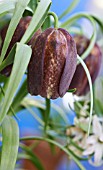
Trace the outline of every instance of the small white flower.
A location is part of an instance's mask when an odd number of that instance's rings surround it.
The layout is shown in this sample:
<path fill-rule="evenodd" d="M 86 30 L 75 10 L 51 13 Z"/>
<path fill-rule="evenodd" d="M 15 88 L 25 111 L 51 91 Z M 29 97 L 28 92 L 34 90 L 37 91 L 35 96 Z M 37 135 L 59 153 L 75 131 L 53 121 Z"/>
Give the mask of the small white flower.
<path fill-rule="evenodd" d="M 87 99 L 84 103 L 84 104 L 80 110 L 80 115 L 84 117 L 86 117 L 88 114 L 89 105 L 89 101 Z"/>
<path fill-rule="evenodd" d="M 79 147 L 82 149 L 80 151 L 78 148 L 70 143 L 68 147 L 70 148 L 68 149 L 70 149 L 77 155 L 82 157 L 82 151 L 83 153 L 82 148 L 83 150 L 84 148 L 87 137 L 87 134 L 81 129 L 78 127 L 75 126 L 68 128 L 66 132 L 66 135 L 70 137 L 71 139 L 72 137 L 73 142 Z"/>
<path fill-rule="evenodd" d="M 74 98 L 72 93 L 67 93 L 64 96 L 62 101 L 63 101 L 63 104 L 66 110 L 71 110 L 71 108 L 74 109 Z M 72 107 L 70 108 L 70 107 Z"/>
<path fill-rule="evenodd" d="M 77 142 L 78 141 L 82 139 L 83 139 L 84 135 L 84 132 L 82 131 L 83 130 L 78 127 L 74 127 L 76 126 L 72 127 L 71 127 L 67 129 L 66 134 L 68 136 L 69 136 L 73 137 L 73 141 Z"/>
<path fill-rule="evenodd" d="M 80 128 L 84 131 L 87 132 L 88 131 L 89 121 L 89 117 L 85 118 L 83 117 L 79 118 L 75 117 L 74 120 L 75 127 L 76 126 Z"/>
<path fill-rule="evenodd" d="M 96 164 L 94 165 L 99 165 L 103 163 L 102 156 L 103 158 L 103 128 L 100 122 L 99 121 L 98 117 L 95 115 L 93 118 L 93 135 L 89 136 L 86 141 L 86 148 L 84 152 L 83 151 L 83 155 L 89 156 L 88 155 L 94 154 L 94 162 L 91 161 L 91 163 Z"/>

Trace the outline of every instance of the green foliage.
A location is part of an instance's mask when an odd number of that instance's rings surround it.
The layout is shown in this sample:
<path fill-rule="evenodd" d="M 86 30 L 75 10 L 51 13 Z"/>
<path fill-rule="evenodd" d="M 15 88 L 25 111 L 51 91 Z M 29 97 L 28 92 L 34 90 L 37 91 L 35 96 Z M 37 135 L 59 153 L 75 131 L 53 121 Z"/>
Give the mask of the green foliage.
<path fill-rule="evenodd" d="M 2 16 L 6 14 L 8 12 L 9 12 L 14 9 L 16 4 L 17 0 L 13 0 L 9 1 L 10 0 L 6 0 L 1 2 L 0 3 L 0 15 Z"/>
<path fill-rule="evenodd" d="M 7 32 L 4 43 L 2 49 L 0 60 L 0 64 L 1 64 L 3 60 L 7 50 L 10 42 L 14 33 L 15 30 L 21 18 L 24 11 L 30 0 L 25 0 L 27 1 L 22 0 L 18 0 L 18 1 L 15 6 L 15 8 L 12 19 L 11 19 Z"/>
<path fill-rule="evenodd" d="M 38 5 L 32 19 L 30 24 L 24 35 L 21 40 L 21 43 L 25 43 L 29 41 L 34 32 L 36 32 L 40 27 L 43 23 L 47 15 L 49 8 L 50 8 L 51 0 L 46 1 L 48 0 L 42 0 Z"/>
<path fill-rule="evenodd" d="M 19 131 L 18 126 L 14 119 L 12 117 L 8 116 L 6 116 L 2 124 L 2 134 L 3 142 L 2 140 L 3 144 L 2 147 L 1 160 L 0 169 L 3 170 L 4 170 L 5 167 L 5 170 L 14 170 L 17 157 L 19 145 Z"/>
<path fill-rule="evenodd" d="M 2 106 L 0 118 L 0 122 L 1 124 L 3 120 L 9 109 L 14 97 L 16 91 L 21 80 L 23 75 L 25 72 L 31 56 L 31 49 L 30 47 L 26 45 L 22 45 L 21 43 L 17 43 L 16 53 L 15 56 L 14 63 L 11 75 L 9 81 L 6 92 L 5 93 L 4 101 Z"/>

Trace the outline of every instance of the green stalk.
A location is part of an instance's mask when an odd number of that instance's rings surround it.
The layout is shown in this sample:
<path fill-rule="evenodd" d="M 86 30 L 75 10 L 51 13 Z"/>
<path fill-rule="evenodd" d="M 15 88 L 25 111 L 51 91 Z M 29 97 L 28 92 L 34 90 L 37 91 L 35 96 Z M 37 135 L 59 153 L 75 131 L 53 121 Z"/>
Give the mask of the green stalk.
<path fill-rule="evenodd" d="M 50 110 L 51 106 L 50 99 L 46 98 L 45 101 L 46 99 L 46 103 L 45 116 L 45 123 L 44 130 L 46 133 L 46 129 L 47 127 L 50 114 Z"/>
<path fill-rule="evenodd" d="M 84 69 L 86 73 L 88 79 L 90 90 L 91 97 L 90 110 L 90 114 L 89 123 L 88 132 L 88 136 L 89 136 L 92 119 L 93 107 L 93 89 L 91 77 L 88 69 L 86 65 L 82 59 L 81 56 L 80 58 L 78 54 L 77 57 Z"/>
<path fill-rule="evenodd" d="M 49 15 L 53 16 L 54 20 L 54 26 L 57 30 L 58 28 L 58 19 L 57 15 L 53 12 L 48 12 L 48 16 Z"/>

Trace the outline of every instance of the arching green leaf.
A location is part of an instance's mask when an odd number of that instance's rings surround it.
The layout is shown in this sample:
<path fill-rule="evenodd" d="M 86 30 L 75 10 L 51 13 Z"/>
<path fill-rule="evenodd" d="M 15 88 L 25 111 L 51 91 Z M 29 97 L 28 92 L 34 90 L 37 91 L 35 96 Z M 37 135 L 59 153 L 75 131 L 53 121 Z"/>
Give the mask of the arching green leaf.
<path fill-rule="evenodd" d="M 16 92 L 23 75 L 25 72 L 28 64 L 30 60 L 31 55 L 31 51 L 32 52 L 30 47 L 26 45 L 20 44 L 22 43 L 17 43 L 16 53 L 15 56 L 13 68 L 11 74 L 7 88 L 5 92 L 5 95 L 3 104 L 0 115 L 0 122 L 1 124 L 10 107 L 12 103 L 15 93 Z"/>
<path fill-rule="evenodd" d="M 2 146 L 2 150 L 1 159 L 0 170 L 14 170 L 17 157 L 19 144 L 19 131 L 18 126 L 15 120 L 11 117 L 10 116 L 6 116 L 2 124 L 2 139 L 3 137 Z"/>

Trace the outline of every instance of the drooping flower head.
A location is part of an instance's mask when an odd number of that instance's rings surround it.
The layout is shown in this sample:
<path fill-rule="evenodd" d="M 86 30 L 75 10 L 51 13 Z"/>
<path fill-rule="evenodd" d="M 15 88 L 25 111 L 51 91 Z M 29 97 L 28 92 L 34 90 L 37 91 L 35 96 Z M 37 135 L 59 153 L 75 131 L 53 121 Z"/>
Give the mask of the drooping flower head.
<path fill-rule="evenodd" d="M 8 48 L 6 53 L 5 58 L 7 57 L 10 51 L 15 44 L 20 41 L 25 32 L 29 25 L 32 17 L 28 16 L 27 17 L 21 18 L 21 19 L 15 31 L 11 41 Z M 1 53 L 2 48 L 6 35 L 8 27 L 8 25 L 4 26 L 0 31 L 1 41 L 2 41 L 0 51 Z M 11 72 L 12 68 L 12 64 L 8 66 L 1 71 L 1 75 L 2 74 L 6 76 L 9 76 Z"/>
<path fill-rule="evenodd" d="M 46 30 L 38 36 L 35 42 L 34 47 L 32 50 L 32 55 L 30 63 L 28 69 L 28 89 L 31 95 L 40 95 L 43 97 L 55 99 L 64 95 L 68 89 L 76 68 L 77 55 L 76 51 L 76 47 L 75 43 L 73 39 L 67 31 L 61 28 L 57 29 L 53 28 L 49 28 Z"/>
<path fill-rule="evenodd" d="M 100 48 L 97 44 L 95 44 L 91 52 L 90 53 L 84 61 L 87 66 L 91 76 L 92 82 L 93 84 L 99 72 L 101 63 L 102 56 Z M 85 72 L 81 64 L 80 63 L 77 67 L 71 83 L 69 88 L 76 88 L 77 90 L 76 89 L 76 93 L 78 96 L 85 95 L 89 90 L 89 85 L 87 77 Z M 90 40 L 83 36 L 77 35 L 74 38 L 74 39 L 76 43 L 77 51 L 78 55 L 80 55 L 81 56 L 88 47 L 90 43 Z"/>

